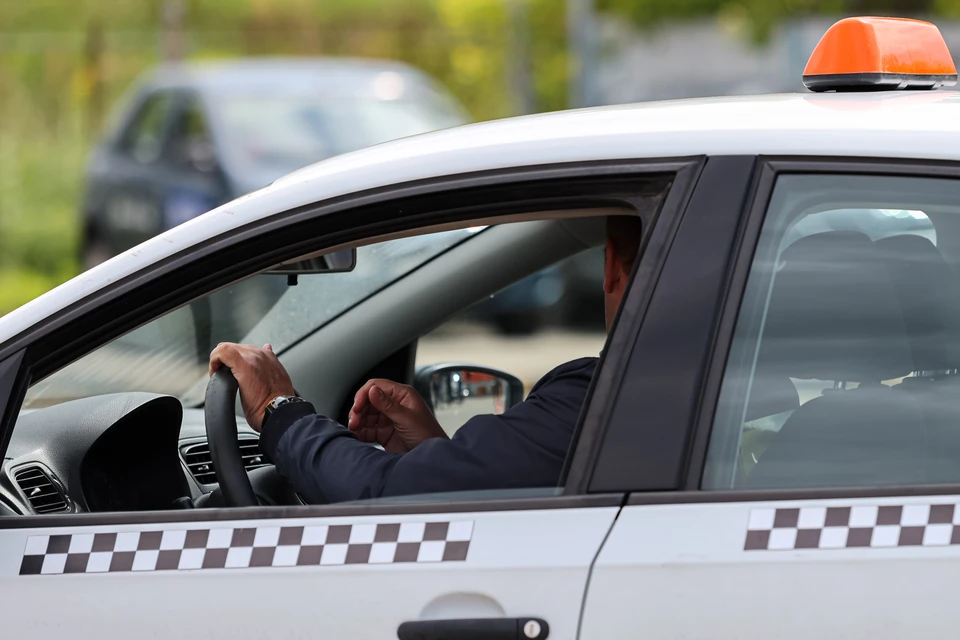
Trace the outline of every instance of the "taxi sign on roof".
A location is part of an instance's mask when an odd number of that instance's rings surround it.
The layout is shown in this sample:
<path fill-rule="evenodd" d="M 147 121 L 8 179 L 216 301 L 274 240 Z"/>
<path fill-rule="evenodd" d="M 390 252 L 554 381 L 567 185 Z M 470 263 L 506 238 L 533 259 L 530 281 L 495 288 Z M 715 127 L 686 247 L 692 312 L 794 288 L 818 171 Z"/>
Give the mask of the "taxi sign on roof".
<path fill-rule="evenodd" d="M 824 35 L 813 52 L 803 73 L 803 81 L 806 87 L 814 91 L 856 91 L 873 90 L 928 89 L 954 85 L 957 80 L 957 71 L 950 53 L 937 27 L 929 22 L 900 18 L 857 17 L 844 19 L 834 24 Z"/>

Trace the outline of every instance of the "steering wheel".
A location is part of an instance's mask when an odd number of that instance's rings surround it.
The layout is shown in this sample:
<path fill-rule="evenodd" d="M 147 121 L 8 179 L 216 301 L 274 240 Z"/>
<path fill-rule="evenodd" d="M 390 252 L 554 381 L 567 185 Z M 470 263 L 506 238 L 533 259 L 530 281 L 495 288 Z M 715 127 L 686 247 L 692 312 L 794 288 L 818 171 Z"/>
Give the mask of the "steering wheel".
<path fill-rule="evenodd" d="M 204 411 L 206 432 L 213 465 L 225 501 L 228 507 L 245 506 L 255 506 L 259 504 L 244 466 L 239 443 L 235 409 L 238 390 L 238 384 L 232 372 L 227 367 L 220 367 L 209 380 L 206 390 Z"/>

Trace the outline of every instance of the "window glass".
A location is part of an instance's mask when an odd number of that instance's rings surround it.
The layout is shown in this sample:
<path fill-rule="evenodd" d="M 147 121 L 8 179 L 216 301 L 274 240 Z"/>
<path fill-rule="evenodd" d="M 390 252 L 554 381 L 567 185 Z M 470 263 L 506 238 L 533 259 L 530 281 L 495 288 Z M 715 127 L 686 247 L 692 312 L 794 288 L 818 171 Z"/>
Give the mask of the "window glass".
<path fill-rule="evenodd" d="M 202 403 L 206 383 L 209 352 L 220 342 L 228 341 L 271 345 L 280 352 L 375 292 L 476 233 L 480 229 L 465 229 L 389 241 L 358 248 L 357 266 L 353 271 L 299 276 L 297 286 L 287 286 L 287 276 L 262 274 L 240 282 L 163 316 L 105 345 L 28 389 L 24 407 L 29 409 L 100 394 L 134 391 L 145 391 L 176 396 L 187 406 L 196 406 Z"/>
<path fill-rule="evenodd" d="M 598 357 L 605 341 L 603 285 L 603 249 L 598 247 L 577 254 L 520 281 L 462 312 L 421 339 L 418 344 L 416 364 L 418 368 L 444 362 L 453 362 L 477 365 L 503 371 L 520 379 L 526 396 L 540 379 L 557 366 L 576 359 Z M 448 435 L 452 435 L 474 415 L 502 411 L 502 407 L 491 412 L 492 402 L 487 399 L 465 398 L 460 401 L 447 403 L 436 412 L 436 417 Z"/>
<path fill-rule="evenodd" d="M 123 148 L 137 161 L 146 164 L 150 163 L 158 159 L 162 151 L 163 139 L 173 101 L 172 95 L 167 93 L 160 93 L 150 97 L 144 102 L 123 138 Z"/>
<path fill-rule="evenodd" d="M 724 376 L 702 484 L 704 489 L 755 489 L 868 486 L 960 482 L 960 282 L 956 273 L 960 254 L 960 183 L 951 180 L 862 176 L 786 175 L 778 179 L 752 264 Z"/>
<path fill-rule="evenodd" d="M 201 105 L 196 99 L 190 99 L 185 105 L 176 118 L 172 127 L 168 152 L 170 159 L 175 163 L 202 172 L 212 171 L 216 166 L 216 156 L 206 117 Z"/>

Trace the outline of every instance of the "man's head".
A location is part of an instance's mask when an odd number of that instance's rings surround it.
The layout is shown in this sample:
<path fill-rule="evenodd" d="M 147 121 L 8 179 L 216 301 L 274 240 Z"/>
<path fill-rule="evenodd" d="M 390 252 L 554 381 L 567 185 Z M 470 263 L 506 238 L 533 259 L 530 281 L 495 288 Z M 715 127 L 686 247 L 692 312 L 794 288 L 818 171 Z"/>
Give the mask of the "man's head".
<path fill-rule="evenodd" d="M 609 216 L 607 220 L 607 235 L 605 253 L 604 281 L 606 329 L 609 331 L 626 289 L 634 262 L 638 254 L 642 235 L 642 226 L 640 218 L 635 216 Z"/>

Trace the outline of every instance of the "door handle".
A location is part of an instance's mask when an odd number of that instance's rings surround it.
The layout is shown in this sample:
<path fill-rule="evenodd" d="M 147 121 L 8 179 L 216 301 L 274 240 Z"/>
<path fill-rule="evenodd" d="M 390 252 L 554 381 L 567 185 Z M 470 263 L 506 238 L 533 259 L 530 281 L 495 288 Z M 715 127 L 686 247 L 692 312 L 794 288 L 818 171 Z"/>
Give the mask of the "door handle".
<path fill-rule="evenodd" d="M 545 640 L 549 633 L 549 625 L 543 619 L 528 617 L 519 618 L 491 618 L 408 621 L 401 624 L 397 632 L 399 640 Z"/>

